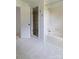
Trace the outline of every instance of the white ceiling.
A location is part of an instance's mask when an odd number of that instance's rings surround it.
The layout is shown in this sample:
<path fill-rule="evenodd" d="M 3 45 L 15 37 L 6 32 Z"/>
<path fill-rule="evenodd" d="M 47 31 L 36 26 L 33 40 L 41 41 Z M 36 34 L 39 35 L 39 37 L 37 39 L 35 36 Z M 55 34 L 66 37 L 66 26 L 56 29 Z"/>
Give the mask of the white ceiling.
<path fill-rule="evenodd" d="M 32 7 L 33 7 L 39 4 L 40 0 L 21 0 L 27 3 Z"/>
<path fill-rule="evenodd" d="M 46 5 L 47 4 L 56 3 L 56 2 L 63 1 L 61 0 L 45 0 Z"/>
<path fill-rule="evenodd" d="M 63 8 L 63 1 L 60 1 L 53 4 L 50 4 L 46 6 L 49 10 L 53 10 L 53 8 Z"/>
<path fill-rule="evenodd" d="M 62 0 L 21 0 L 27 3 L 31 6 L 33 7 L 34 6 L 38 5 L 40 2 L 41 1 L 45 3 L 46 4 L 56 3 L 57 2 Z"/>

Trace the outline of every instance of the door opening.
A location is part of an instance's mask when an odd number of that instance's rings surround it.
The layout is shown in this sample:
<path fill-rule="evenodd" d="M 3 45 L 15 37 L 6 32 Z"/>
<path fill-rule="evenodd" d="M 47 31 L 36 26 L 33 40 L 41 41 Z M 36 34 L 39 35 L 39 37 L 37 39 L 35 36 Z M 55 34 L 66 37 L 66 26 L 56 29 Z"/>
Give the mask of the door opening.
<path fill-rule="evenodd" d="M 20 11 L 21 13 L 20 7 L 16 7 L 16 36 L 19 36 L 19 38 L 21 33 L 20 32 L 20 22 L 21 16 L 19 15 L 21 15 Z"/>
<path fill-rule="evenodd" d="M 36 8 L 33 8 L 33 35 L 37 36 L 38 38 L 38 7 L 34 7 Z"/>

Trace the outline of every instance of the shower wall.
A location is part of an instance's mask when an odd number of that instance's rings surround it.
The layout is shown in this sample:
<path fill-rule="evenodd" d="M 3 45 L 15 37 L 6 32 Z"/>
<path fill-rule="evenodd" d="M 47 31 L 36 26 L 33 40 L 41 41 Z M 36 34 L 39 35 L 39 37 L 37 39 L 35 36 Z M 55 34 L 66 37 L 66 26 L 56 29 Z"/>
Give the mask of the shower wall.
<path fill-rule="evenodd" d="M 61 2 L 54 4 L 53 5 L 49 7 L 50 6 L 45 6 L 45 12 L 44 10 L 45 18 L 45 34 L 46 38 L 47 36 L 55 38 L 60 39 L 62 40 L 63 36 L 63 3 Z"/>

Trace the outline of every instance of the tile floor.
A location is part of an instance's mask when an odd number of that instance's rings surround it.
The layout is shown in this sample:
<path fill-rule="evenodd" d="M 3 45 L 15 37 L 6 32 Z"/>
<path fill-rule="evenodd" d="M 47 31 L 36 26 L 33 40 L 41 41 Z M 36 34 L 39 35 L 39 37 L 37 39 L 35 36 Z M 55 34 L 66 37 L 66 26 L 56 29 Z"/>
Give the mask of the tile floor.
<path fill-rule="evenodd" d="M 63 49 L 61 47 L 57 47 L 57 46 L 47 42 L 46 43 L 40 42 L 42 41 L 37 40 L 30 38 L 32 39 L 24 39 L 16 38 L 19 40 L 16 40 L 16 59 L 63 59 Z"/>

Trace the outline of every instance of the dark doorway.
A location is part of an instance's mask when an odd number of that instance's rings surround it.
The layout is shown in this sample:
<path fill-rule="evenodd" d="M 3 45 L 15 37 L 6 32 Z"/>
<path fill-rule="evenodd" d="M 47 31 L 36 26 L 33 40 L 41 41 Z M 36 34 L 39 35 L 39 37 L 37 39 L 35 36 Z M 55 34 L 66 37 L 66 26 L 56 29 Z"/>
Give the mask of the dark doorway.
<path fill-rule="evenodd" d="M 33 8 L 33 35 L 37 36 L 38 38 L 38 7 L 34 7 L 36 8 Z"/>
<path fill-rule="evenodd" d="M 20 24 L 21 14 L 20 11 L 21 13 L 20 7 L 16 7 L 16 35 L 20 37 Z"/>

